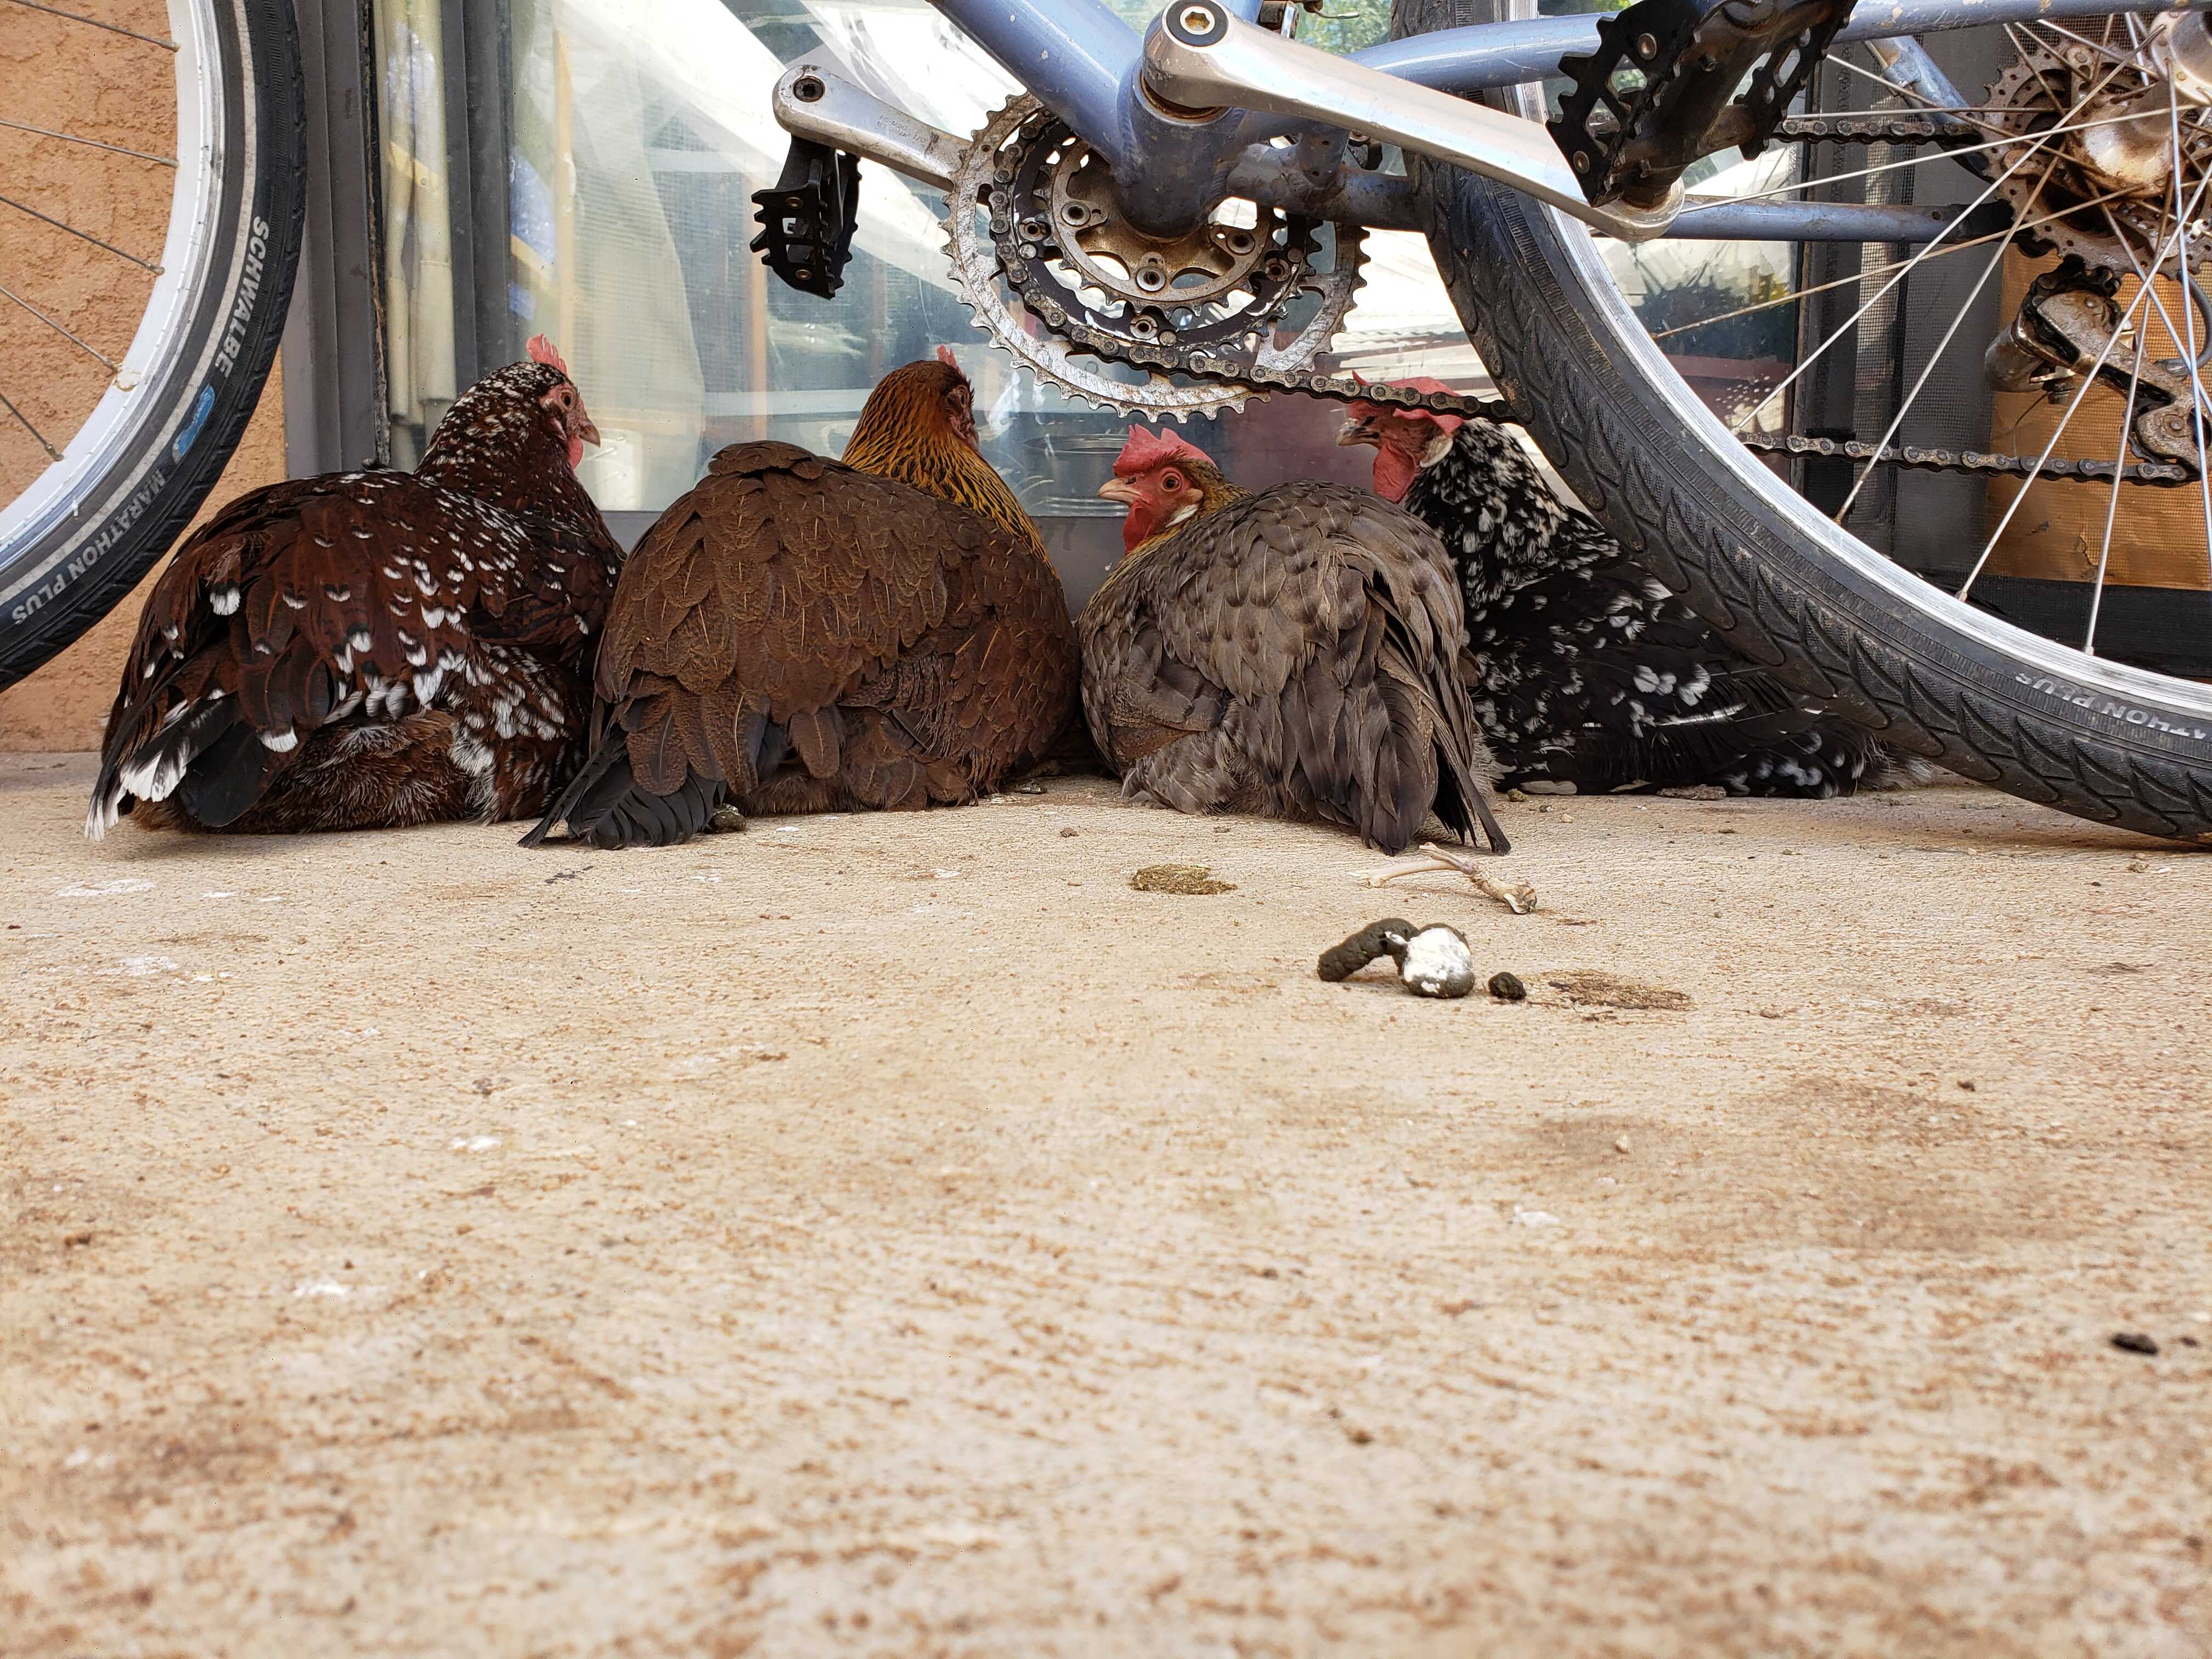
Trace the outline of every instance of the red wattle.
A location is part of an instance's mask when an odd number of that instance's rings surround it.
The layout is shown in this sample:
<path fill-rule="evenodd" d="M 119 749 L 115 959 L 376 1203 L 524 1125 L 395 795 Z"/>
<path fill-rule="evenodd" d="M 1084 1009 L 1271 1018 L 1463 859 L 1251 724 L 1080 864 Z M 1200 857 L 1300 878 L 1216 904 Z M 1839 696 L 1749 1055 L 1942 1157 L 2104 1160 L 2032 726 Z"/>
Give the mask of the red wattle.
<path fill-rule="evenodd" d="M 1374 485 L 1376 492 L 1393 502 L 1401 502 L 1418 473 L 1418 468 L 1411 457 L 1387 445 L 1378 448 L 1373 470 Z"/>

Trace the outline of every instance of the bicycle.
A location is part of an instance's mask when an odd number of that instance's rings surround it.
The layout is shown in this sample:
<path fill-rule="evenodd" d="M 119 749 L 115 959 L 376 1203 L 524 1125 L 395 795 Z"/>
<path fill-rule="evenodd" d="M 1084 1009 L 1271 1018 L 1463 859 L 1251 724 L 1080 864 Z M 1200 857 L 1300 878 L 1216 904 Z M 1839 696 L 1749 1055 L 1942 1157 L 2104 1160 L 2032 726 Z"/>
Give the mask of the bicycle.
<path fill-rule="evenodd" d="M 2150 641 L 2116 659 L 2170 590 L 2111 584 L 2120 502 L 2154 491 L 2199 501 L 2196 571 L 2212 546 L 2203 365 L 2212 357 L 2212 307 L 2196 283 L 2212 134 L 2212 40 L 2199 11 L 2109 0 L 1642 1 L 1615 15 L 1538 15 L 1532 0 L 1398 0 L 1389 41 L 1339 59 L 1295 41 L 1299 5 L 1223 0 L 1172 4 L 1139 35 L 1097 0 L 935 0 L 1029 89 L 972 140 L 932 129 L 811 61 L 792 64 L 775 88 L 775 115 L 795 140 L 783 179 L 762 193 L 761 252 L 795 286 L 833 284 L 860 155 L 946 191 L 954 274 L 991 340 L 1074 394 L 1152 419 L 1212 412 L 1258 390 L 1412 402 L 1319 367 L 1357 288 L 1359 227 L 1421 229 L 1507 408 L 1606 525 L 1743 651 L 1909 750 L 2022 797 L 2156 836 L 2212 840 L 2212 603 L 2200 639 Z M 1779 313 L 1815 322 L 1818 299 L 1857 289 L 1847 321 L 1862 343 L 1887 301 L 1901 391 L 1843 411 L 1868 430 L 1791 424 L 1817 402 L 1807 378 L 1847 331 L 1806 328 L 1766 376 L 1699 395 L 1656 337 Z M 2071 646 L 1991 613 L 1990 556 L 2040 481 L 2108 492 L 2085 630 Z M 1657 330 L 1622 289 L 1624 258 L 1664 238 L 1796 247 L 1787 286 L 1699 321 Z M 2058 399 L 2066 411 L 2031 459 L 1983 444 L 1921 441 L 1919 396 L 1941 368 L 1954 379 L 1964 346 L 1990 398 Z M 1973 546 L 1916 546 L 1896 478 L 2017 486 Z M 1869 163 L 1778 168 L 1728 195 L 1691 196 L 1732 149 L 1748 167 L 1778 140 L 1789 154 L 1878 146 Z M 2125 395 L 2114 460 L 2057 453 L 2092 391 Z M 2011 248 L 2066 256 L 2000 319 L 1991 286 Z M 1917 298 L 1964 297 L 1930 350 L 1897 300 L 1910 277 Z M 1808 281 L 1804 249 L 1894 249 L 1831 280 Z M 1888 185 L 1956 162 L 1959 200 L 1931 203 Z M 1831 65 L 1866 97 L 1812 108 L 1816 71 Z M 1953 82 L 1979 52 L 1990 94 L 1978 101 Z M 1893 533 L 1859 534 L 1886 489 Z M 2178 359 L 2154 356 L 2151 331 L 2170 319 Z M 1417 401 L 1462 413 L 1484 405 L 1443 395 Z M 2189 270 L 2172 295 L 2141 277 Z M 2046 597 L 2008 578 L 2008 602 Z"/>
<path fill-rule="evenodd" d="M 1327 369 L 1328 343 L 1356 298 L 1366 230 L 1420 230 L 1504 400 L 1588 505 L 1741 650 L 1912 751 L 2024 797 L 2154 836 L 2212 839 L 2212 475 L 2204 451 L 2212 307 L 2197 283 L 2212 166 L 2212 41 L 2201 13 L 2163 0 L 1640 0 L 1621 13 L 1540 15 L 1536 0 L 1399 0 L 1388 41 L 1334 58 L 1296 39 L 1310 3 L 1182 0 L 1137 30 L 1098 0 L 934 0 L 1028 89 L 972 137 L 939 131 L 847 81 L 823 55 L 788 66 L 774 106 L 794 142 L 782 179 L 762 193 L 759 252 L 793 287 L 832 295 L 851 240 L 862 157 L 945 191 L 949 258 L 979 325 L 1043 379 L 1111 409 L 1178 420 L 1274 391 L 1501 413 L 1486 400 L 1380 391 Z M 2082 580 L 2008 574 L 2008 544 L 2062 485 L 2081 506 Z M 1717 299 L 1681 313 L 1698 286 L 1650 275 L 1684 247 L 1728 250 L 1696 268 Z M 2166 541 L 2178 547 L 2186 581 L 2132 581 Z M 18 561 L 0 537 L 0 585 Z"/>
<path fill-rule="evenodd" d="M 40 67 L 0 116 L 0 216 L 10 228 L 0 259 L 0 308 L 11 312 L 19 345 L 0 368 L 0 690 L 15 682 L 84 632 L 123 599 L 173 541 L 220 476 L 256 404 L 278 347 L 302 236 L 302 102 L 296 28 L 289 0 L 178 0 L 109 8 L 106 17 L 40 0 L 0 0 L 9 20 L 8 46 Z M 175 119 L 118 134 L 94 107 L 103 89 L 133 94 L 149 80 L 173 89 Z M 97 229 L 75 222 L 74 201 L 97 215 Z"/>

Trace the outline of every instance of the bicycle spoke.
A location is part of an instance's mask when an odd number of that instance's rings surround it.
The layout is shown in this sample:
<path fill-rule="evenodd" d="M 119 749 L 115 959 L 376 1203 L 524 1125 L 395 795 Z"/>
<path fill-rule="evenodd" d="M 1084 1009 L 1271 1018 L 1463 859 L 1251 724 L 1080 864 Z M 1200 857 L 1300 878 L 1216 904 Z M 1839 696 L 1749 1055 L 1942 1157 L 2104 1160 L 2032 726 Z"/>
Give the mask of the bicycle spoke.
<path fill-rule="evenodd" d="M 1928 356 L 1928 361 L 1876 445 L 1876 456 L 1887 449 L 1984 288 L 2001 267 L 2009 245 L 2001 246 L 1959 307 L 1949 327 Z M 1835 522 L 1842 523 L 1875 471 L 1875 461 L 1869 460 L 1834 516 Z M 2048 168 L 2027 203 L 2032 210 L 2051 171 Z"/>
<path fill-rule="evenodd" d="M 0 285 L 0 298 L 14 303 L 52 330 L 60 334 L 104 365 L 112 372 L 119 373 L 119 366 L 80 337 L 63 325 L 3 285 Z"/>
<path fill-rule="evenodd" d="M 1832 52 L 1824 55 L 1824 61 L 1866 79 L 1893 94 L 1917 100 L 1916 114 L 1955 116 L 1986 131 L 2001 131 L 1995 123 L 1980 118 L 1980 112 L 1997 109 L 1995 106 L 1942 106 L 1910 87 L 1900 85 Z"/>
<path fill-rule="evenodd" d="M 1718 198 L 1685 208 L 1678 218 L 1686 218 L 1713 206 L 1735 206 L 1776 198 L 1794 191 L 1814 189 L 1852 179 L 2021 143 L 2041 143 L 2052 137 L 2139 120 L 2140 115 L 2124 115 L 2027 132 L 1972 145 L 1944 148 L 1924 155 L 1815 179 L 1796 181 L 1760 192 Z"/>
<path fill-rule="evenodd" d="M 2181 355 L 2189 362 L 2192 392 L 2191 426 L 2195 440 L 2209 562 L 2212 562 L 2212 466 L 2208 466 L 2204 432 L 2206 401 L 2191 303 L 2195 289 L 2187 233 L 2187 216 L 2179 213 L 2181 158 L 2178 89 L 2169 77 L 2169 124 L 2176 157 L 2172 191 L 2177 210 L 2176 231 L 2179 240 L 2181 301 L 2185 332 L 2178 343 Z M 2143 288 L 2157 299 L 2162 318 L 2166 314 L 2163 302 L 2154 292 L 2156 265 L 2148 273 L 2139 272 Z M 2129 248 L 2130 262 L 2134 263 L 2133 250 Z"/>
<path fill-rule="evenodd" d="M 1930 255 L 1936 245 L 1931 244 L 1899 265 L 1893 275 L 1848 319 L 1838 327 L 1809 354 L 1758 404 L 1753 406 L 1730 430 L 1738 436 L 1765 407 L 1808 370 L 1875 305 Z M 2045 140 L 2039 139 L 2027 152 L 1984 186 L 1980 195 L 1962 211 L 1961 217 L 1978 208 L 2027 161 L 2042 152 Z M 2054 155 L 2045 170 L 2045 179 L 2058 160 Z"/>
<path fill-rule="evenodd" d="M 1901 268 L 1905 260 L 1875 266 L 1698 321 L 1654 332 L 1651 337 L 1656 342 L 1795 302 L 1800 299 L 1881 276 Z M 1996 240 L 2003 240 L 2069 216 L 2087 207 L 2106 204 L 2130 192 L 2117 190 L 2014 225 L 1961 241 L 1935 246 L 1922 257 L 1927 264 Z"/>
<path fill-rule="evenodd" d="M 2039 27 L 2090 50 L 2110 60 L 2128 66 L 2136 66 L 2138 61 L 2132 52 L 2124 53 L 2106 44 L 2090 40 L 2055 23 L 2045 21 L 2039 23 Z M 2014 28 L 2014 40 L 2016 47 L 2021 44 L 2016 26 L 2008 26 Z"/>
<path fill-rule="evenodd" d="M 161 275 L 161 267 L 147 262 L 112 245 L 4 195 L 0 195 L 0 204 L 4 204 L 99 247 L 155 275 Z"/>
<path fill-rule="evenodd" d="M 175 157 L 160 155 L 76 135 L 39 127 L 0 118 L 0 128 L 6 128 L 125 155 L 173 167 L 178 165 Z"/>
<path fill-rule="evenodd" d="M 30 0 L 9 0 L 13 4 L 139 40 L 173 52 L 179 50 L 176 41 L 161 37 L 157 37 Z"/>
<path fill-rule="evenodd" d="M 2147 330 L 2138 328 L 2130 386 L 2120 428 L 2112 489 L 2110 495 L 2083 648 L 2086 654 L 2095 655 L 2095 636 L 2110 559 L 2111 546 L 2129 447 L 2130 431 L 2139 391 Z"/>
<path fill-rule="evenodd" d="M 55 448 L 30 421 L 3 393 L 0 393 L 0 405 L 28 431 L 52 460 L 58 462 L 64 459 L 62 453 Z"/>

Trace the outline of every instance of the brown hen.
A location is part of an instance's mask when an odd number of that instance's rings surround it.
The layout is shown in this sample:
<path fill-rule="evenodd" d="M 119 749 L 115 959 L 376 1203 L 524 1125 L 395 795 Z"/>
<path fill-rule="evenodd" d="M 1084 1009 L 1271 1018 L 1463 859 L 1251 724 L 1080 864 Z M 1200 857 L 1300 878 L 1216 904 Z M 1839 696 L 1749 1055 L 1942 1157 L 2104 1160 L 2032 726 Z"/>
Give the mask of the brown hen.
<path fill-rule="evenodd" d="M 524 842 L 534 846 L 564 818 L 573 836 L 606 847 L 681 842 L 699 832 L 726 799 L 763 814 L 910 808 L 969 802 L 1042 751 L 1073 714 L 1079 669 L 1064 592 L 1028 517 L 976 447 L 970 387 L 948 354 L 895 370 L 872 391 L 841 462 L 772 441 L 732 446 L 713 458 L 707 477 L 666 511 L 631 556 L 616 595 L 596 672 L 598 744 L 582 774 Z"/>
<path fill-rule="evenodd" d="M 531 359 L 489 374 L 452 404 L 414 473 L 374 471 L 286 481 L 233 501 L 182 544 L 148 599 L 109 722 L 85 830 L 95 839 L 135 805 L 154 827 L 265 832 L 393 827 L 455 818 L 495 819 L 537 814 L 580 761 L 590 710 L 587 661 L 621 562 L 621 551 L 574 471 L 584 443 L 598 437 L 557 353 L 541 337 L 530 343 Z"/>

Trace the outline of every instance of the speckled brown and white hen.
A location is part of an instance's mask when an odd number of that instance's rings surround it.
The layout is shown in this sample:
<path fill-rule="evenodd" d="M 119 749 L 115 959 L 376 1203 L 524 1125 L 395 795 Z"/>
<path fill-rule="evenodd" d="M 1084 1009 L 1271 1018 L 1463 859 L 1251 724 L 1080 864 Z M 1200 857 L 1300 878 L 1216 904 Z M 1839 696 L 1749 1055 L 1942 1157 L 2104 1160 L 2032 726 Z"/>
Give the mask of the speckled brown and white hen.
<path fill-rule="evenodd" d="M 541 337 L 530 343 L 531 359 L 488 374 L 453 404 L 414 473 L 375 470 L 283 482 L 231 501 L 182 545 L 149 597 L 112 714 L 85 829 L 95 840 L 133 806 L 155 827 L 258 832 L 384 828 L 452 819 L 497 819 L 538 813 L 576 764 L 589 714 L 588 662 L 620 566 L 622 552 L 573 469 L 597 433 L 557 353 Z"/>

